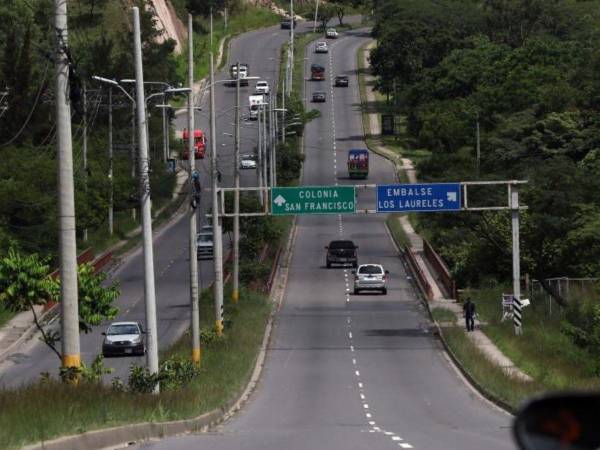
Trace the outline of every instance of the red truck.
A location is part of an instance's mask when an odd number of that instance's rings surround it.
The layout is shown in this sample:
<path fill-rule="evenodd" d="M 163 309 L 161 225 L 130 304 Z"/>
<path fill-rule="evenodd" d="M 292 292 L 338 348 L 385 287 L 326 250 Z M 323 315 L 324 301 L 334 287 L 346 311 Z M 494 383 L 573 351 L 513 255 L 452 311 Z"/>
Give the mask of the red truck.
<path fill-rule="evenodd" d="M 311 67 L 311 80 L 316 81 L 321 81 L 325 80 L 325 68 L 322 66 L 318 64 L 312 64 Z"/>
<path fill-rule="evenodd" d="M 194 129 L 194 147 L 195 151 L 194 154 L 195 159 L 203 159 L 205 155 L 206 145 L 206 140 L 203 131 L 199 129 Z M 187 129 L 184 129 L 182 133 L 183 145 L 183 159 L 186 160 L 189 158 L 189 146 L 188 141 L 189 137 L 189 133 Z"/>

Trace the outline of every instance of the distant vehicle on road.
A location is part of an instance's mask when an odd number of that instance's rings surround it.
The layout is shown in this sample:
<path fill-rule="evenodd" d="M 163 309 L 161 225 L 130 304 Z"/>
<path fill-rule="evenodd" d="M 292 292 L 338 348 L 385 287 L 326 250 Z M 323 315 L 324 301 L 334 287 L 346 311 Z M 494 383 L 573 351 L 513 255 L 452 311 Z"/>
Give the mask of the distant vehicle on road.
<path fill-rule="evenodd" d="M 258 80 L 256 84 L 255 89 L 255 94 L 262 94 L 269 95 L 270 91 L 269 85 L 267 81 L 262 80 Z"/>
<path fill-rule="evenodd" d="M 338 37 L 338 33 L 335 28 L 328 28 L 326 32 L 326 38 L 335 39 Z"/>
<path fill-rule="evenodd" d="M 248 81 L 247 77 L 249 76 L 249 65 L 245 63 L 239 63 L 240 70 L 240 86 L 248 86 Z M 231 64 L 230 67 L 230 76 L 232 80 L 237 80 L 237 64 Z M 235 85 L 235 83 L 232 84 Z"/>
<path fill-rule="evenodd" d="M 208 232 L 212 233 L 213 232 L 213 228 L 212 224 L 208 223 L 201 227 L 200 232 Z"/>
<path fill-rule="evenodd" d="M 335 77 L 335 83 L 334 83 L 336 87 L 348 87 L 349 85 L 349 77 L 345 75 L 339 75 Z"/>
<path fill-rule="evenodd" d="M 194 159 L 203 159 L 205 155 L 206 145 L 206 139 L 203 131 L 199 129 L 194 129 Z M 183 147 L 182 156 L 185 161 L 189 158 L 189 133 L 187 129 L 183 129 L 182 136 Z"/>
<path fill-rule="evenodd" d="M 326 267 L 330 269 L 333 264 L 339 264 L 343 265 L 350 264 L 356 268 L 357 266 L 357 252 L 358 246 L 356 246 L 352 240 L 333 240 L 324 248 L 327 250 L 326 259 Z"/>
<path fill-rule="evenodd" d="M 103 356 L 122 355 L 144 355 L 146 351 L 144 339 L 144 332 L 140 322 L 114 322 L 109 325 L 106 332 L 101 333 L 105 336 L 103 341 L 102 348 Z"/>
<path fill-rule="evenodd" d="M 354 294 L 356 295 L 360 293 L 360 291 L 367 290 L 379 290 L 383 295 L 387 294 L 387 282 L 389 271 L 385 270 L 382 265 L 376 264 L 361 264 L 356 271 L 353 271 L 354 276 Z"/>
<path fill-rule="evenodd" d="M 322 65 L 316 64 L 312 64 L 311 67 L 311 80 L 316 81 L 321 81 L 325 80 L 325 69 Z"/>
<path fill-rule="evenodd" d="M 240 158 L 240 168 L 243 169 L 255 169 L 257 168 L 256 155 L 252 154 L 243 154 Z"/>
<path fill-rule="evenodd" d="M 212 259 L 214 251 L 214 241 L 212 229 L 209 231 L 202 231 L 197 234 L 197 259 Z"/>
<path fill-rule="evenodd" d="M 349 178 L 360 178 L 365 179 L 368 177 L 369 169 L 369 153 L 367 149 L 352 149 L 348 151 L 347 163 Z"/>
<path fill-rule="evenodd" d="M 316 43 L 315 48 L 315 53 L 328 53 L 328 47 L 326 42 L 324 41 L 320 41 Z"/>
<path fill-rule="evenodd" d="M 261 94 L 257 95 L 249 95 L 249 120 L 257 120 L 261 104 L 264 103 L 264 96 Z"/>
<path fill-rule="evenodd" d="M 326 102 L 326 93 L 324 92 L 318 91 L 320 92 L 314 92 L 312 95 L 312 102 Z"/>
<path fill-rule="evenodd" d="M 283 29 L 291 29 L 292 23 L 292 22 L 288 17 L 280 22 L 280 28 Z M 293 20 L 294 28 L 296 28 L 297 24 L 297 20 Z"/>

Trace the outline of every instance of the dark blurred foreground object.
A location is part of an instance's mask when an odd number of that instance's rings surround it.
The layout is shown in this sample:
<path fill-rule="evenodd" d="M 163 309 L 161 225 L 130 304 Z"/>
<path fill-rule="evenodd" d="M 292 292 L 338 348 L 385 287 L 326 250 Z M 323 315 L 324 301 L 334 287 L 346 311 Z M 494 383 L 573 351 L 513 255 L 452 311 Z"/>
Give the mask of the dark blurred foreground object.
<path fill-rule="evenodd" d="M 513 430 L 517 443 L 522 450 L 593 450 L 600 449 L 600 394 L 585 392 L 563 393 L 534 398 L 523 407 L 516 416 L 513 426 Z"/>

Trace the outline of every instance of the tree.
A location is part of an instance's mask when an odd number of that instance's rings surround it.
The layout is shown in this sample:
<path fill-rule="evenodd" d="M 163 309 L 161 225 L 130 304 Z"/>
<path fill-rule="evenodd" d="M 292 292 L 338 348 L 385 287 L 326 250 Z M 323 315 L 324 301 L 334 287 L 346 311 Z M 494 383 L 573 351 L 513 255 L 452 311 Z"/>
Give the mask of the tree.
<path fill-rule="evenodd" d="M 326 3 L 319 7 L 317 19 L 321 24 L 321 30 L 325 30 L 329 21 L 333 18 L 334 14 L 336 14 L 336 10 L 334 5 Z"/>
<path fill-rule="evenodd" d="M 43 305 L 50 301 L 59 301 L 60 280 L 49 277 L 50 269 L 47 258 L 41 258 L 36 254 L 24 255 L 11 248 L 5 257 L 0 259 L 0 302 L 4 303 L 5 307 L 13 311 L 23 311 L 28 309 L 32 312 L 35 324 L 42 335 L 42 339 L 60 359 L 61 356 L 55 345 L 60 341 L 60 331 L 45 330 L 39 321 L 34 308 L 35 305 Z M 119 290 L 116 282 L 104 287 L 107 274 L 101 273 L 95 275 L 93 267 L 89 264 L 81 264 L 78 269 L 79 331 L 86 333 L 90 332 L 93 326 L 99 325 L 102 321 L 113 319 L 119 310 L 112 305 L 119 295 Z"/>

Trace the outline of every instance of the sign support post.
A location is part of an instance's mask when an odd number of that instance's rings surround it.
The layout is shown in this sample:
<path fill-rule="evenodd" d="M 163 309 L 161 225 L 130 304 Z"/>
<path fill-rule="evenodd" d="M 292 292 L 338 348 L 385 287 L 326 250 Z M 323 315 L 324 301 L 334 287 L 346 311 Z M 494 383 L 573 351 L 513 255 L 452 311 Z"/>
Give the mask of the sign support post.
<path fill-rule="evenodd" d="M 521 335 L 522 333 L 520 279 L 520 256 L 519 233 L 519 195 L 517 183 L 509 185 L 509 203 L 511 210 L 512 242 L 512 258 L 513 280 L 513 290 L 514 302 L 513 307 L 515 335 Z"/>

